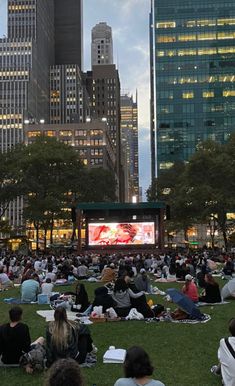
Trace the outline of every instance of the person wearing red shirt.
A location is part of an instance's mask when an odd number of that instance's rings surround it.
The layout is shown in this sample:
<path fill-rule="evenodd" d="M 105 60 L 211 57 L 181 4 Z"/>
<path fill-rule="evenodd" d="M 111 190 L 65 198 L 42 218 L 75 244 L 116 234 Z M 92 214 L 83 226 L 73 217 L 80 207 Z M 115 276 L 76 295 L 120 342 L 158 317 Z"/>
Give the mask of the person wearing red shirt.
<path fill-rule="evenodd" d="M 196 285 L 193 280 L 193 277 L 189 274 L 188 273 L 185 277 L 185 284 L 182 289 L 182 292 L 187 296 L 195 303 L 197 303 L 199 299 L 198 290 Z"/>

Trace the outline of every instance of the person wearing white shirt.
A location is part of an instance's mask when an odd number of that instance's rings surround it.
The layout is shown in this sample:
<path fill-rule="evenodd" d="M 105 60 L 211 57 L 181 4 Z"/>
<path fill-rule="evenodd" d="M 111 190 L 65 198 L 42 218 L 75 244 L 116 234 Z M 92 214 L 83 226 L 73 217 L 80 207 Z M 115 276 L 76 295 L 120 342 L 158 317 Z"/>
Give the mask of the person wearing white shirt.
<path fill-rule="evenodd" d="M 228 338 L 221 338 L 218 352 L 219 366 L 213 365 L 210 371 L 217 375 L 222 375 L 223 383 L 226 386 L 235 386 L 235 317 L 229 321 L 229 330 L 232 335 Z"/>

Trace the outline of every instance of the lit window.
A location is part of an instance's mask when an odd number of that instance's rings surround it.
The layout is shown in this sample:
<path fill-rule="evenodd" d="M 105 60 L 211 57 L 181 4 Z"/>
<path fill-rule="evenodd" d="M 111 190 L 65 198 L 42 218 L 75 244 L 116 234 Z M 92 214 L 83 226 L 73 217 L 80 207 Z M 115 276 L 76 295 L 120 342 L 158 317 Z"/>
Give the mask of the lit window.
<path fill-rule="evenodd" d="M 167 50 L 166 52 L 166 56 L 171 56 L 169 57 L 176 56 L 176 50 Z"/>
<path fill-rule="evenodd" d="M 157 56 L 159 57 L 163 57 L 165 55 L 164 52 L 165 51 L 157 51 Z"/>
<path fill-rule="evenodd" d="M 195 27 L 196 25 L 196 21 L 194 20 L 192 21 L 187 21 L 186 23 L 186 27 Z"/>
<path fill-rule="evenodd" d="M 217 25 L 235 25 L 235 19 L 233 18 L 225 18 L 223 19 L 218 19 L 217 21 Z"/>
<path fill-rule="evenodd" d="M 170 169 L 174 164 L 171 162 L 160 162 L 160 166 L 159 164 L 160 169 Z"/>
<path fill-rule="evenodd" d="M 194 92 L 193 91 L 189 91 L 187 92 L 183 92 L 182 94 L 182 98 L 185 99 L 190 99 L 194 98 Z"/>
<path fill-rule="evenodd" d="M 220 47 L 219 49 L 218 47 L 218 52 L 219 54 L 230 53 L 235 53 L 235 47 Z"/>
<path fill-rule="evenodd" d="M 196 55 L 197 53 L 196 49 L 179 49 L 178 52 L 178 56 Z"/>
<path fill-rule="evenodd" d="M 216 20 L 212 20 L 214 19 L 210 20 L 197 20 L 197 26 L 200 27 L 211 26 L 215 26 L 216 24 Z"/>
<path fill-rule="evenodd" d="M 199 48 L 198 51 L 198 55 L 207 55 L 216 54 L 217 52 L 216 48 L 212 48 L 206 47 L 208 48 Z"/>
<path fill-rule="evenodd" d="M 214 91 L 204 91 L 203 94 L 203 98 L 213 98 L 214 96 Z"/>
<path fill-rule="evenodd" d="M 176 42 L 176 36 L 172 35 L 160 35 L 162 36 L 158 36 L 157 39 L 157 43 L 169 43 Z"/>
<path fill-rule="evenodd" d="M 199 40 L 216 40 L 216 33 L 200 33 L 197 35 L 198 39 Z"/>
<path fill-rule="evenodd" d="M 62 130 L 64 131 L 59 131 L 59 135 L 64 137 L 68 136 L 72 136 L 72 131 L 70 130 Z"/>
<path fill-rule="evenodd" d="M 162 22 L 156 23 L 156 28 L 174 28 L 176 27 L 176 23 L 172 21 L 164 21 L 166 22 Z"/>
<path fill-rule="evenodd" d="M 223 93 L 223 97 L 235 97 L 235 90 L 224 90 Z"/>
<path fill-rule="evenodd" d="M 178 35 L 178 41 L 195 41 L 196 39 L 196 34 L 192 34 L 188 35 Z"/>
<path fill-rule="evenodd" d="M 29 139 L 31 137 L 41 136 L 39 135 L 41 135 L 41 132 L 39 131 L 29 131 L 28 134 Z"/>
<path fill-rule="evenodd" d="M 232 32 L 228 31 L 226 32 L 218 32 L 218 39 L 234 39 L 235 37 L 235 32 Z"/>

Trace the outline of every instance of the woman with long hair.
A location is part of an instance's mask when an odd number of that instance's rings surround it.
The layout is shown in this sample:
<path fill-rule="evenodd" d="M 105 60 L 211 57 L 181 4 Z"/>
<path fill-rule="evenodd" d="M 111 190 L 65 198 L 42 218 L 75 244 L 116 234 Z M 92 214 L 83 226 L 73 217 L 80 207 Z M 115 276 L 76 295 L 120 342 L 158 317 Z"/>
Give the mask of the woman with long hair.
<path fill-rule="evenodd" d="M 68 320 L 66 311 L 64 307 L 59 307 L 55 310 L 54 317 L 54 321 L 49 323 L 46 332 L 46 339 L 47 361 L 48 367 L 57 360 L 63 358 L 70 358 L 74 359 L 80 363 L 84 363 L 86 358 L 87 353 L 92 351 L 92 340 L 88 328 L 84 325 L 80 326 L 77 322 L 73 322 Z"/>
<path fill-rule="evenodd" d="M 87 309 L 90 304 L 89 299 L 88 301 L 88 296 L 87 292 L 83 283 L 78 283 L 76 287 L 76 294 L 75 305 L 81 305 L 81 307 L 79 310 L 79 312 L 83 312 Z"/>
<path fill-rule="evenodd" d="M 154 369 L 151 363 L 150 359 L 148 355 L 143 348 L 138 346 L 134 346 L 127 350 L 126 357 L 124 363 L 124 372 L 125 378 L 121 378 L 117 380 L 114 386 L 135 386 L 139 385 L 152 386 L 165 386 L 161 381 L 154 380 L 149 377 L 153 374 Z"/>
<path fill-rule="evenodd" d="M 211 274 L 206 274 L 205 277 L 204 291 L 204 295 L 199 297 L 199 301 L 201 302 L 212 303 L 216 303 L 221 302 L 221 297 L 219 285 L 215 280 Z"/>
<path fill-rule="evenodd" d="M 145 294 L 144 293 L 143 291 L 135 293 L 128 287 L 128 285 L 125 280 L 120 278 L 116 280 L 112 297 L 115 303 L 115 310 L 118 316 L 122 317 L 126 317 L 128 314 L 132 306 L 131 301 L 132 297 L 133 298 L 135 299 L 140 297 Z"/>

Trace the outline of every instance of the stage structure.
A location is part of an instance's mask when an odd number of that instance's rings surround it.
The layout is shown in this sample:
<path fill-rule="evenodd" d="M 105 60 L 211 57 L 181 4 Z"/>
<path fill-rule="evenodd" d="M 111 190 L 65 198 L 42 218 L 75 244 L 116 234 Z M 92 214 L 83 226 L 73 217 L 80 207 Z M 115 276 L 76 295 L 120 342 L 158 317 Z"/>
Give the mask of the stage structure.
<path fill-rule="evenodd" d="M 166 205 L 162 202 L 152 202 L 150 203 L 79 203 L 76 208 L 77 223 L 78 231 L 78 253 L 82 248 L 81 230 L 85 227 L 85 239 L 84 250 L 118 250 L 123 249 L 134 250 L 164 248 L 164 228 L 163 223 L 166 210 Z"/>

